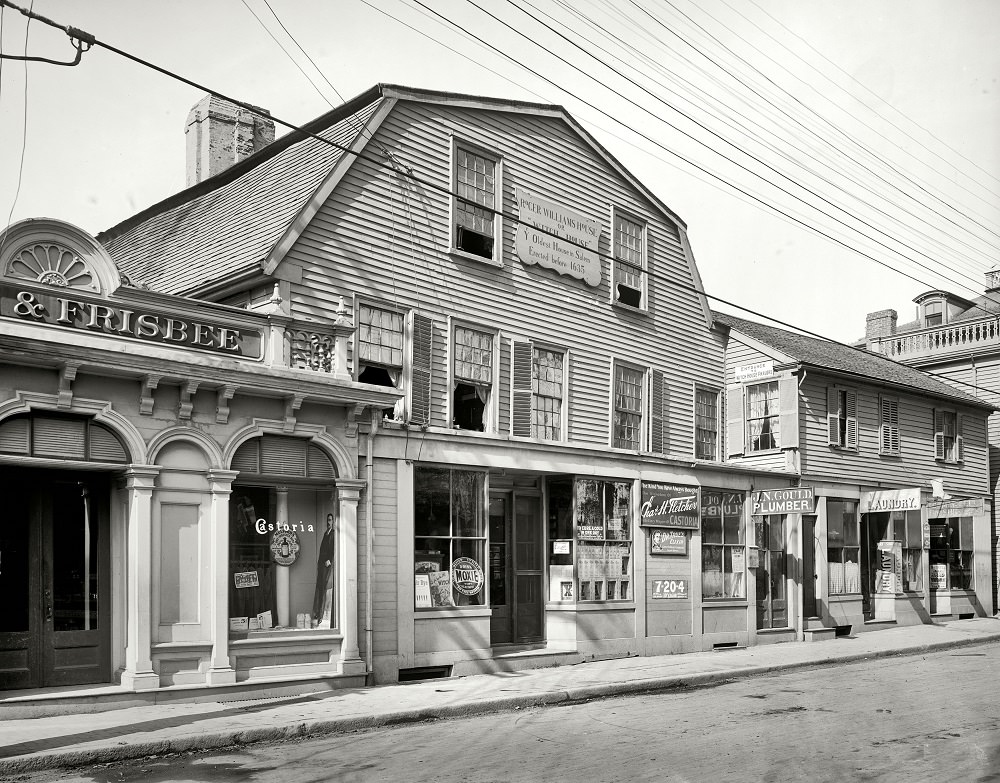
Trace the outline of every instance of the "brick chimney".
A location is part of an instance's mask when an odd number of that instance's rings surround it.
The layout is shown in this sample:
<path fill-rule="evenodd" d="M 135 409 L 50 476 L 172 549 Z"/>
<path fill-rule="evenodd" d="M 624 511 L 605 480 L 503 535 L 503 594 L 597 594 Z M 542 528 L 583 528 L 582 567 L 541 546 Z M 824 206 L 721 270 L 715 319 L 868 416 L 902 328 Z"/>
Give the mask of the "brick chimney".
<path fill-rule="evenodd" d="M 866 341 L 870 344 L 877 339 L 891 336 L 896 334 L 898 314 L 895 310 L 888 309 L 867 314 L 866 322 Z"/>
<path fill-rule="evenodd" d="M 207 95 L 190 110 L 186 126 L 187 167 L 186 176 L 187 186 L 191 186 L 222 171 L 259 150 L 274 140 L 275 126 L 267 111 L 257 107 L 251 112 L 230 102 L 211 95 Z"/>

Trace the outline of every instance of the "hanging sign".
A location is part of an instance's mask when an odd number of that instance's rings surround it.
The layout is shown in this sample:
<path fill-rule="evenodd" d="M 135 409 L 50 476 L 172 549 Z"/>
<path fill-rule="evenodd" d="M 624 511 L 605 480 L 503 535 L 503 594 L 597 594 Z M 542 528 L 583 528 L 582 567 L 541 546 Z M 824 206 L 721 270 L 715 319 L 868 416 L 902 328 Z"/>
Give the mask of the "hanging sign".
<path fill-rule="evenodd" d="M 689 597 L 688 580 L 684 579 L 673 579 L 669 580 L 653 580 L 651 596 L 654 599 L 684 599 Z"/>
<path fill-rule="evenodd" d="M 860 514 L 893 511 L 918 510 L 921 506 L 921 491 L 918 487 L 910 489 L 881 490 L 862 493 L 860 497 Z"/>
<path fill-rule="evenodd" d="M 482 589 L 484 582 L 483 568 L 474 560 L 466 557 L 461 557 L 452 561 L 451 572 L 452 585 L 456 591 L 464 595 L 471 596 L 477 595 Z"/>
<path fill-rule="evenodd" d="M 293 564 L 297 557 L 300 547 L 297 535 L 295 532 L 285 529 L 280 529 L 274 532 L 271 541 L 270 546 L 275 562 L 280 565 L 287 566 Z"/>
<path fill-rule="evenodd" d="M 601 229 L 601 223 L 555 202 L 536 196 L 521 188 L 515 188 L 520 222 L 515 233 L 515 251 L 522 262 L 547 268 L 561 274 L 583 280 L 588 286 L 597 287 L 601 282 L 601 262 L 597 252 Z"/>
<path fill-rule="evenodd" d="M 679 485 L 644 481 L 641 485 L 640 525 L 646 527 L 684 528 L 697 530 L 699 526 L 699 490 L 698 486 Z"/>
<path fill-rule="evenodd" d="M 790 488 L 763 490 L 751 493 L 751 515 L 760 515 L 798 513 L 814 514 L 815 506 L 814 488 L 810 487 L 794 487 Z"/>

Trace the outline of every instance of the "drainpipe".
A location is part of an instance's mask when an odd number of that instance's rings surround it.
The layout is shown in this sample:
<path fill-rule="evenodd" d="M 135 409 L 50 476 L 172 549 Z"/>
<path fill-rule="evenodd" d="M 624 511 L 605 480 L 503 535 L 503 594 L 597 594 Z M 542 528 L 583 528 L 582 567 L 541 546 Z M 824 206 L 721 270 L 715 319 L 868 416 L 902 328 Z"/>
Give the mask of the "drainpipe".
<path fill-rule="evenodd" d="M 373 459 L 374 443 L 382 411 L 377 408 L 370 408 L 370 425 L 367 437 L 366 470 L 367 487 L 365 505 L 366 531 L 366 541 L 365 596 L 365 657 L 366 685 L 372 684 L 373 676 L 373 603 L 372 596 L 374 555 L 373 540 L 374 535 L 373 516 L 373 482 L 374 472 Z"/>

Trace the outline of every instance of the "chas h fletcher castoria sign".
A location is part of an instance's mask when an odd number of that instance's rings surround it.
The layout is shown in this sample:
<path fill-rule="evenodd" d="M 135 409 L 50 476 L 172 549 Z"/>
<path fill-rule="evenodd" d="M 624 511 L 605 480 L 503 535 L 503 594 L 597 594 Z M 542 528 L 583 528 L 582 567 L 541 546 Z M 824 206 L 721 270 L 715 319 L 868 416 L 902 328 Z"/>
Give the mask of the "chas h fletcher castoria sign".
<path fill-rule="evenodd" d="M 679 485 L 656 482 L 641 482 L 641 512 L 640 525 L 646 527 L 657 527 L 695 529 L 699 529 L 699 490 L 698 486 Z"/>

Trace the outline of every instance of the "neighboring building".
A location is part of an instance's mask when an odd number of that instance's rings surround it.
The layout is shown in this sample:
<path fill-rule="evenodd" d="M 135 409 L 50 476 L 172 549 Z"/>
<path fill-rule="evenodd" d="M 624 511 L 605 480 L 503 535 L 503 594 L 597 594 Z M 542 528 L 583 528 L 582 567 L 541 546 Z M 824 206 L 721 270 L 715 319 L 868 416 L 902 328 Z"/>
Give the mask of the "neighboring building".
<path fill-rule="evenodd" d="M 905 624 L 928 622 L 933 618 L 993 614 L 989 551 L 992 499 L 988 483 L 986 427 L 993 406 L 934 377 L 868 352 L 720 313 L 715 320 L 729 329 L 726 364 L 727 415 L 727 454 L 737 464 L 783 467 L 799 473 L 802 509 L 783 514 L 765 513 L 781 504 L 768 496 L 752 509 L 758 533 L 758 626 L 764 628 L 788 611 L 798 627 L 813 635 L 819 629 L 863 630 L 886 623 Z"/>
<path fill-rule="evenodd" d="M 266 119 L 208 99 L 191 111 L 188 146 L 190 187 L 94 238 L 57 221 L 25 221 L 10 228 L 0 254 L 0 461 L 7 483 L 28 489 L 5 530 L 0 580 L 13 611 L 0 631 L 0 688 L 117 681 L 133 691 L 188 686 L 232 693 L 248 688 L 288 691 L 575 662 L 590 658 L 671 653 L 803 638 L 800 612 L 783 607 L 764 563 L 777 523 L 751 521 L 749 493 L 798 487 L 801 457 L 778 451 L 726 462 L 721 428 L 728 331 L 714 326 L 682 222 L 558 107 L 379 86 L 275 142 Z M 971 443 L 987 409 L 957 394 L 951 399 L 966 424 L 965 464 L 943 472 L 950 493 L 981 501 L 980 445 Z M 829 498 L 858 499 L 869 481 L 831 478 Z M 27 552 L 42 568 L 7 568 L 8 552 Z M 830 616 L 837 624 L 861 622 L 860 603 Z M 925 376 L 907 370 L 918 389 L 898 396 L 923 400 Z M 768 623 L 757 622 L 762 595 Z"/>
<path fill-rule="evenodd" d="M 954 387 L 1000 408 L 1000 267 L 995 267 L 986 273 L 985 294 L 969 300 L 941 290 L 924 292 L 913 300 L 917 305 L 915 321 L 899 324 L 895 309 L 868 314 L 865 340 L 858 343 L 870 350 L 937 376 Z M 995 510 L 997 505 L 1000 479 L 1000 413 L 989 418 L 989 484 Z M 1000 520 L 994 512 L 991 537 L 992 567 L 992 599 L 994 607 L 998 607 L 998 581 L 1000 577 Z"/>

